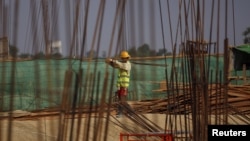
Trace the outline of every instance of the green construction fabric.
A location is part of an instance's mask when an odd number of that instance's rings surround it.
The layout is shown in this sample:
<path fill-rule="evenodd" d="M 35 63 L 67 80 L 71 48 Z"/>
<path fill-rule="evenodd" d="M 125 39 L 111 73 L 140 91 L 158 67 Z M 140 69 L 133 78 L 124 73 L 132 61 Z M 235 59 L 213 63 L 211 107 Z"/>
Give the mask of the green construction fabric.
<path fill-rule="evenodd" d="M 36 60 L 12 62 L 0 62 L 0 110 L 3 111 L 18 110 L 16 109 L 30 111 L 56 107 L 60 107 L 63 101 L 64 96 L 66 99 L 66 104 L 70 107 L 92 104 L 98 104 L 104 95 L 108 103 L 109 98 L 113 97 L 116 90 L 116 85 L 117 71 L 106 64 L 104 59 L 100 59 L 89 61 L 85 61 L 65 59 L 61 59 L 59 60 Z M 216 70 L 223 71 L 223 56 L 217 59 L 215 56 L 211 56 L 204 59 L 195 58 L 191 59 L 187 57 L 154 59 L 148 60 L 131 60 L 132 66 L 128 98 L 128 100 L 138 100 L 160 98 L 166 97 L 169 93 L 165 91 L 154 91 L 160 89 L 160 82 L 167 80 L 170 83 L 175 84 L 176 82 L 181 83 L 185 83 L 191 81 L 194 74 L 197 79 L 195 83 L 204 83 L 204 76 L 207 76 L 208 83 L 212 83 L 216 81 Z M 195 68 L 193 73 L 190 72 L 190 61 L 194 62 L 194 66 Z M 66 77 L 66 74 L 71 74 L 73 77 Z M 65 82 L 70 84 L 67 88 Z M 206 68 L 201 70 L 200 67 Z"/>

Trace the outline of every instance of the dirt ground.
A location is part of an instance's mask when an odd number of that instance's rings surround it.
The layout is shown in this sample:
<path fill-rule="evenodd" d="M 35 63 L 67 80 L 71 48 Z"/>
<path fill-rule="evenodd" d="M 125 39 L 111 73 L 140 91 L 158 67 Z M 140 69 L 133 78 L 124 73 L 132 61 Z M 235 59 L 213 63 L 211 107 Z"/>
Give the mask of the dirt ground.
<path fill-rule="evenodd" d="M 167 116 L 163 114 L 148 114 L 138 115 L 133 117 L 132 114 L 130 117 L 124 116 L 118 118 L 112 115 L 108 117 L 106 115 L 101 118 L 94 115 L 90 116 L 86 115 L 81 118 L 76 118 L 73 120 L 69 117 L 60 120 L 60 116 L 40 117 L 30 117 L 28 116 L 30 113 L 23 111 L 17 111 L 11 116 L 16 117 L 26 117 L 24 118 L 18 118 L 9 120 L 9 118 L 1 119 L 0 124 L 0 140 L 3 141 L 11 140 L 12 141 L 58 141 L 60 136 L 60 140 L 71 141 L 69 140 L 76 141 L 119 141 L 120 139 L 120 133 L 140 133 L 151 134 L 153 133 L 158 134 L 170 129 L 189 135 L 192 131 L 190 115 L 184 117 L 184 115 L 177 115 Z M 229 116 L 228 119 L 230 124 L 244 124 L 244 121 L 239 120 L 239 116 Z M 1 117 L 6 117 L 9 113 L 0 113 Z M 215 123 L 215 116 L 211 116 L 210 121 Z M 184 124 L 185 120 L 188 124 Z M 184 130 L 188 129 L 189 131 Z M 61 129 L 65 129 L 64 131 Z M 124 141 L 126 141 L 124 137 Z"/>

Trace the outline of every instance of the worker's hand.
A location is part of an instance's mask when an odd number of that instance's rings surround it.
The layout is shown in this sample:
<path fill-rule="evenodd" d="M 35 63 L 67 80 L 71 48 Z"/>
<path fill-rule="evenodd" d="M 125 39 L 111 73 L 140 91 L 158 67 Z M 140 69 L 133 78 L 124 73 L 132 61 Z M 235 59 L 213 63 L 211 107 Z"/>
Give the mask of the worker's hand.
<path fill-rule="evenodd" d="M 110 64 L 112 60 L 113 59 L 107 58 L 105 61 L 105 63 Z"/>

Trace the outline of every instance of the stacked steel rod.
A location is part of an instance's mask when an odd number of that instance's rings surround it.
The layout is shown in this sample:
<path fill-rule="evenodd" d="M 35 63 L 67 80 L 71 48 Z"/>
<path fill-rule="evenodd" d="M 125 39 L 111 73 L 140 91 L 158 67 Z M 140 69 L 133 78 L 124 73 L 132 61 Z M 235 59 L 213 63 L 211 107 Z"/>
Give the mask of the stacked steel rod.
<path fill-rule="evenodd" d="M 0 0 L 0 36 L 7 37 L 10 44 L 15 46 L 21 51 L 32 54 L 34 63 L 30 67 L 34 68 L 34 72 L 29 74 L 33 81 L 31 83 L 19 82 L 17 70 L 18 62 L 25 60 L 19 58 L 15 49 L 10 56 L 4 52 L 1 59 L 0 106 L 1 117 L 0 126 L 0 140 L 14 141 L 17 129 L 18 121 L 35 121 L 36 128 L 40 132 L 33 138 L 38 141 L 50 140 L 65 141 L 108 141 L 113 136 L 119 137 L 119 132 L 135 133 L 156 133 L 173 134 L 176 140 L 182 140 L 207 141 L 207 124 L 229 124 L 230 116 L 236 116 L 241 123 L 250 124 L 250 85 L 232 86 L 229 79 L 230 71 L 229 41 L 227 30 L 227 10 L 224 17 L 225 36 L 221 39 L 219 34 L 221 29 L 220 22 L 221 17 L 220 13 L 221 3 L 213 1 L 209 4 L 211 8 L 210 20 L 205 20 L 205 0 L 181 0 L 176 3 L 168 0 L 150 1 L 102 0 L 93 2 L 89 0 L 66 1 L 56 0 L 51 1 L 47 0 L 31 0 L 24 3 L 18 0 L 12 1 Z M 102 70 L 98 71 L 100 63 L 100 52 L 104 50 L 105 57 L 115 57 L 122 50 L 136 49 L 145 42 L 151 44 L 148 54 L 162 48 L 164 52 L 163 57 L 166 64 L 159 64 L 131 61 L 133 65 L 142 65 L 133 78 L 131 84 L 138 85 L 134 81 L 152 76 L 152 80 L 156 71 L 152 71 L 150 76 L 144 72 L 144 66 L 151 66 L 153 69 L 160 66 L 164 74 L 159 81 L 161 88 L 155 92 L 161 92 L 165 97 L 154 99 L 142 99 L 138 101 L 128 101 L 131 108 L 124 106 L 126 112 L 122 118 L 115 117 L 117 107 L 121 103 L 113 101 L 115 88 L 115 70 L 110 71 L 107 64 L 102 66 Z M 54 64 L 60 66 L 67 66 L 63 76 L 56 81 L 52 80 L 53 76 L 60 76 L 61 71 L 59 67 L 52 70 L 51 63 L 56 60 L 51 58 L 51 41 L 59 39 L 64 41 L 65 55 L 67 59 L 67 64 Z M 19 113 L 15 101 L 19 101 L 20 105 L 25 104 L 32 106 L 36 109 Z M 160 125 L 155 123 L 159 117 L 150 120 L 145 114 L 162 115 L 164 119 Z M 34 93 L 23 94 L 20 85 L 31 85 Z M 211 72 L 211 55 L 217 56 L 215 72 Z M 35 96 L 31 103 L 26 104 L 28 100 L 18 100 L 17 96 L 30 98 L 30 95 Z M 224 55 L 223 62 L 223 70 L 219 70 L 219 53 Z M 172 62 L 167 64 L 167 54 L 170 49 Z M 20 22 L 24 16 L 19 17 L 19 13 L 28 16 L 25 23 Z M 226 11 L 228 7 L 227 0 L 223 5 Z M 113 135 L 114 130 L 110 129 L 115 127 L 118 131 Z M 214 19 L 218 24 L 213 28 Z M 40 54 L 44 54 L 44 58 L 39 58 Z M 137 58 L 141 52 L 132 57 Z M 209 35 L 209 39 L 205 39 L 205 35 Z M 181 61 L 176 58 L 182 56 Z M 146 58 L 139 58 L 142 62 Z M 141 140 L 141 136 L 134 139 Z M 147 58 L 156 58 L 154 55 Z M 47 104 L 46 109 L 41 107 Z M 20 29 L 26 29 L 20 33 Z M 204 25 L 210 22 L 209 26 Z M 177 7 L 172 7 L 175 3 Z M 64 11 L 60 11 L 63 6 Z M 23 14 L 26 9 L 27 14 Z M 171 67 L 170 71 L 166 67 Z M 43 103 L 45 98 L 47 103 Z M 213 33 L 214 28 L 217 32 Z M 46 85 L 41 84 L 45 81 Z M 107 27 L 103 25 L 112 25 Z M 46 91 L 45 95 L 42 90 Z"/>

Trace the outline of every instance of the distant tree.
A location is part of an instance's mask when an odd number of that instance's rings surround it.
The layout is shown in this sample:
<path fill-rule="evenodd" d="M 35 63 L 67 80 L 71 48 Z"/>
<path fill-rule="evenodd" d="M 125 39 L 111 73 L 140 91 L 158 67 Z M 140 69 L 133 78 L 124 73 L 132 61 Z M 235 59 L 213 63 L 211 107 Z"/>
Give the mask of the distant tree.
<path fill-rule="evenodd" d="M 24 59 L 27 58 L 31 57 L 31 55 L 27 53 L 23 53 L 19 55 L 19 57 Z"/>
<path fill-rule="evenodd" d="M 168 52 L 164 55 L 169 56 L 173 55 L 172 52 Z"/>
<path fill-rule="evenodd" d="M 90 57 L 93 58 L 97 58 L 98 56 L 97 57 L 97 52 L 95 50 L 91 50 L 86 53 L 86 54 L 89 59 Z"/>
<path fill-rule="evenodd" d="M 151 47 L 147 44 L 142 44 L 144 45 L 139 46 L 137 50 L 136 47 L 133 47 L 128 50 L 129 54 L 133 57 L 142 57 L 157 56 L 158 54 L 158 52 L 156 50 L 152 49 L 149 48 Z"/>
<path fill-rule="evenodd" d="M 33 56 L 33 59 L 44 59 L 45 58 L 45 54 L 42 52 L 40 52 L 36 54 Z"/>
<path fill-rule="evenodd" d="M 156 50 L 150 50 L 150 55 L 148 56 L 157 56 L 157 54 Z"/>
<path fill-rule="evenodd" d="M 54 53 L 54 55 L 53 53 L 51 57 L 54 58 L 58 58 L 56 59 L 62 58 L 62 54 L 58 53 Z"/>
<path fill-rule="evenodd" d="M 163 48 L 161 49 L 159 49 L 157 53 L 157 56 L 161 56 L 165 55 L 168 56 L 173 54 L 170 52 L 168 52 L 168 50 Z"/>
<path fill-rule="evenodd" d="M 137 52 L 137 56 L 139 57 L 143 57 L 150 56 L 150 51 L 151 53 L 150 48 L 148 44 L 143 44 L 142 46 L 138 47 Z"/>
<path fill-rule="evenodd" d="M 250 43 L 250 27 L 248 27 L 243 33 L 244 39 L 243 40 L 244 44 L 246 44 Z"/>
<path fill-rule="evenodd" d="M 10 45 L 9 48 L 9 54 L 13 57 L 17 57 L 18 51 L 19 51 L 17 47 L 13 45 Z"/>
<path fill-rule="evenodd" d="M 128 52 L 129 53 L 131 57 L 135 57 L 137 53 L 137 51 L 136 47 L 133 47 L 129 49 Z"/>
<path fill-rule="evenodd" d="M 164 52 L 168 52 L 164 50 L 166 49 L 163 48 L 161 49 L 159 49 L 157 53 L 157 56 L 162 56 L 166 53 Z"/>

